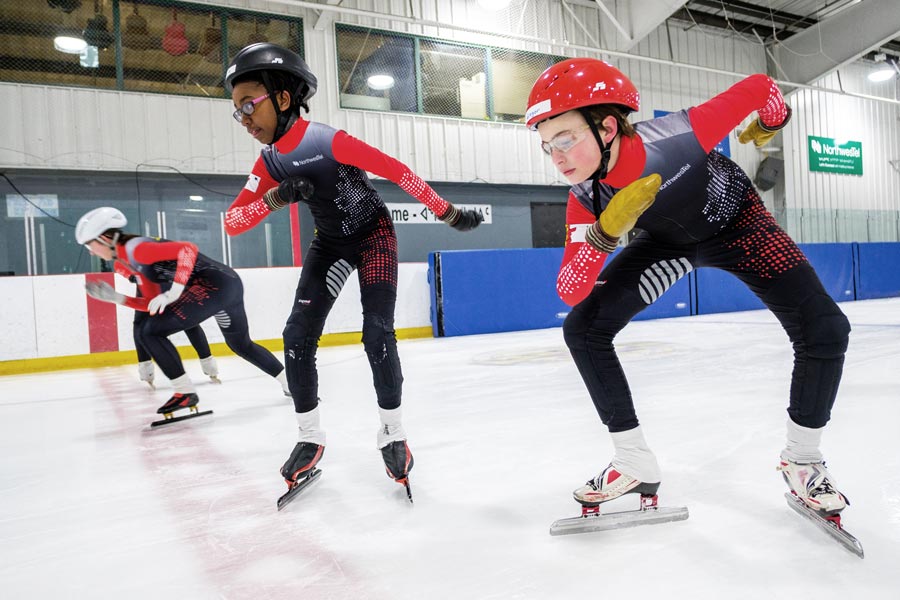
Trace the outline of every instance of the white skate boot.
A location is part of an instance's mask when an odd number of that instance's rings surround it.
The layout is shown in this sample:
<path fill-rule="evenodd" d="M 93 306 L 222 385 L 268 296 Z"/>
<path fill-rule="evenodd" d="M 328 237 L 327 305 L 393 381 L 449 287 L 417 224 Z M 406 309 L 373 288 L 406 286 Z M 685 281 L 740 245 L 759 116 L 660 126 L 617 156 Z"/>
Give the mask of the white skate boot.
<path fill-rule="evenodd" d="M 645 483 L 628 475 L 621 473 L 611 464 L 594 478 L 588 481 L 585 485 L 574 490 L 573 495 L 576 501 L 585 506 L 597 506 L 602 503 L 612 500 L 628 493 L 637 493 L 650 496 L 656 495 L 660 482 Z"/>
<path fill-rule="evenodd" d="M 845 497 L 835 489 L 819 448 L 824 428 L 809 428 L 796 424 L 789 418 L 787 422 L 787 443 L 780 456 L 781 460 L 778 467 L 792 493 L 811 509 L 827 517 L 839 514 L 848 504 Z"/>
<path fill-rule="evenodd" d="M 831 516 L 838 515 L 848 504 L 845 496 L 835 489 L 829 473 L 823 461 L 808 463 L 797 463 L 783 457 L 777 469 L 781 471 L 785 481 L 793 493 L 809 507 L 825 516 Z"/>
<path fill-rule="evenodd" d="M 142 361 L 138 363 L 139 376 L 139 380 L 147 382 L 151 389 L 155 389 L 154 381 L 155 375 L 155 369 L 152 360 Z"/>
<path fill-rule="evenodd" d="M 601 503 L 609 501 L 629 493 L 637 493 L 643 496 L 654 496 L 658 490 L 660 479 L 660 471 L 655 456 L 644 441 L 641 426 L 630 430 L 610 434 L 615 448 L 615 455 L 612 462 L 601 473 L 573 492 L 574 499 L 584 506 L 597 506 Z"/>
<path fill-rule="evenodd" d="M 222 383 L 218 376 L 219 372 L 215 358 L 211 355 L 208 357 L 200 359 L 201 368 L 204 374 L 208 376 L 213 383 Z"/>

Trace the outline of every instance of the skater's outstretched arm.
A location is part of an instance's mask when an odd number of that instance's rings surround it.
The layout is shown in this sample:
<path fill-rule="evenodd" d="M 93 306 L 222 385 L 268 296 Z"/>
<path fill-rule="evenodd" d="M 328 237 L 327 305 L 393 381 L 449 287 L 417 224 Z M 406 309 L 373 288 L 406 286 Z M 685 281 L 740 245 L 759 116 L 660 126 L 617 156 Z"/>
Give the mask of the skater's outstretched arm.
<path fill-rule="evenodd" d="M 482 214 L 470 209 L 459 209 L 440 196 L 405 164 L 343 131 L 339 131 L 335 134 L 332 144 L 332 149 L 335 159 L 343 163 L 352 165 L 391 181 L 427 207 L 441 220 L 460 231 L 468 231 L 478 226 L 483 220 Z"/>

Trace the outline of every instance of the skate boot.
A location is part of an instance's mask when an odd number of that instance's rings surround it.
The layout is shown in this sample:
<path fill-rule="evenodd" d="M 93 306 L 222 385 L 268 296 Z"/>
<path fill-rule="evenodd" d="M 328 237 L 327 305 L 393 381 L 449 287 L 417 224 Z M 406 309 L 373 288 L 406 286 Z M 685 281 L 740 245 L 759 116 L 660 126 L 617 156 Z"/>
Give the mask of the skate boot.
<path fill-rule="evenodd" d="M 222 383 L 218 376 L 219 372 L 215 358 L 211 355 L 208 357 L 200 359 L 201 368 L 204 374 L 208 376 L 213 383 Z"/>
<path fill-rule="evenodd" d="M 198 404 L 199 399 L 196 393 L 180 393 L 176 392 L 168 401 L 157 410 L 157 413 L 162 414 L 169 414 L 177 410 L 188 408 L 192 408 Z"/>
<path fill-rule="evenodd" d="M 404 483 L 414 464 L 414 459 L 406 441 L 402 440 L 391 443 L 381 448 L 382 455 L 385 465 L 386 472 L 388 476 L 399 483 Z"/>
<path fill-rule="evenodd" d="M 146 361 L 142 361 L 138 363 L 139 379 L 148 383 L 151 389 L 155 389 L 154 381 L 155 375 L 154 370 L 154 364 L 151 359 Z"/>
<path fill-rule="evenodd" d="M 388 476 L 400 483 L 404 483 L 413 465 L 413 458 L 410 450 L 406 442 L 407 437 L 401 422 L 402 417 L 401 406 L 393 409 L 384 409 L 379 407 L 379 413 L 381 425 L 377 435 L 377 446 L 382 454 Z"/>
<path fill-rule="evenodd" d="M 573 491 L 574 499 L 583 506 L 593 507 L 629 493 L 637 493 L 643 496 L 655 496 L 661 483 L 644 483 L 626 474 L 620 472 L 611 464 L 594 478 L 586 482 L 584 486 L 580 487 Z"/>
<path fill-rule="evenodd" d="M 810 463 L 797 463 L 783 457 L 777 468 L 782 474 L 786 483 L 792 492 L 809 507 L 827 517 L 838 515 L 849 503 L 844 495 L 834 488 L 830 475 L 823 461 Z"/>
<path fill-rule="evenodd" d="M 296 444 L 289 457 L 281 469 L 281 473 L 288 485 L 291 486 L 310 475 L 324 453 L 324 445 L 320 445 L 315 443 L 301 441 Z"/>

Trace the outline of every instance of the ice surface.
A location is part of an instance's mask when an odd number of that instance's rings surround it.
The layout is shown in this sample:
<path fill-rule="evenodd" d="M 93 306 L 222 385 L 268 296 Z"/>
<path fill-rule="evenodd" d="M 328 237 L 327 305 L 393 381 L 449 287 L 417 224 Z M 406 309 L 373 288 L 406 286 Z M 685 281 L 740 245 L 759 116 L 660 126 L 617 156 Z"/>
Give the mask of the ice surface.
<path fill-rule="evenodd" d="M 416 504 L 407 503 L 403 488 L 386 477 L 375 443 L 378 421 L 371 374 L 361 345 L 322 348 L 319 352 L 321 411 L 328 438 L 320 482 L 280 513 L 275 499 L 287 489 L 278 472 L 297 439 L 292 405 L 274 381 L 237 357 L 219 357 L 222 385 L 205 383 L 197 360 L 185 364 L 211 416 L 151 430 L 149 424 L 172 389 L 158 370 L 156 393 L 138 380 L 136 366 L 0 377 L 0 578 L 3 598 L 502 599 L 611 598 L 900 598 L 900 450 L 900 299 L 842 303 L 853 325 L 843 384 L 822 445 L 830 470 L 853 504 L 844 513 L 844 526 L 861 540 L 867 557 L 860 561 L 785 505 L 785 486 L 775 468 L 783 444 L 792 352 L 785 334 L 769 312 L 760 311 L 630 323 L 616 341 L 646 435 L 663 468 L 660 504 L 690 508 L 688 521 L 581 535 L 550 537 L 548 527 L 556 519 L 580 514 L 570 492 L 602 469 L 611 457 L 611 445 L 557 329 L 399 343 L 405 379 L 404 421 L 416 462 L 411 478 Z"/>

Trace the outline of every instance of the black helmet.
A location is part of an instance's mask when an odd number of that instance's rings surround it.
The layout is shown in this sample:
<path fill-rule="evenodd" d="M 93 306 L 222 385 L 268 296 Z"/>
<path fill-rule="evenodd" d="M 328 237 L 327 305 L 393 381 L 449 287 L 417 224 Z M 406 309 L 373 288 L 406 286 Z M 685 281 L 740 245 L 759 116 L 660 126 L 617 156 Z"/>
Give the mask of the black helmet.
<path fill-rule="evenodd" d="M 283 47 L 271 43 L 263 42 L 249 45 L 240 50 L 233 58 L 226 73 L 225 83 L 227 91 L 232 92 L 234 80 L 248 73 L 267 70 L 283 71 L 299 78 L 302 83 L 300 88 L 296 90 L 286 90 L 299 98 L 301 102 L 305 102 L 314 95 L 317 89 L 317 79 L 303 59 L 296 53 Z"/>

